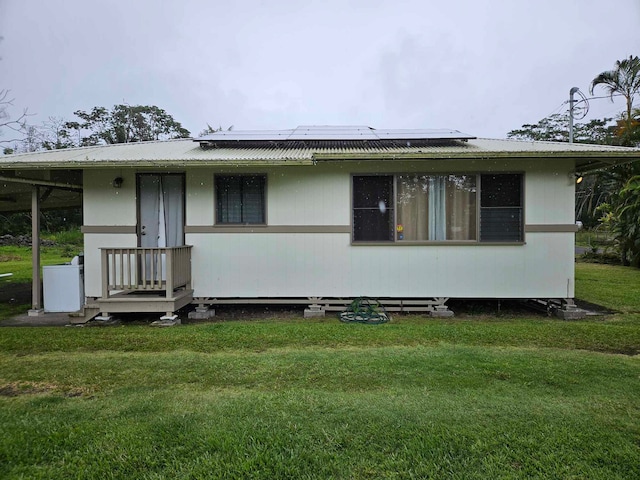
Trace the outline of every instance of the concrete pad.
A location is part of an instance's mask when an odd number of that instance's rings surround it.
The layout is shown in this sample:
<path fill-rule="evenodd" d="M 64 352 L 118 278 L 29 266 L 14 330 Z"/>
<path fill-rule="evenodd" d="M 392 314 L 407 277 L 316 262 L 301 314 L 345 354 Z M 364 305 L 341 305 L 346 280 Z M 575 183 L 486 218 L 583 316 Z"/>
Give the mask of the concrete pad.
<path fill-rule="evenodd" d="M 215 309 L 211 308 L 203 307 L 196 307 L 195 310 L 188 313 L 188 318 L 195 320 L 207 320 L 215 317 Z"/>
<path fill-rule="evenodd" d="M 454 312 L 448 309 L 449 308 L 445 305 L 436 305 L 432 311 L 428 313 L 431 317 L 440 318 L 454 317 Z"/>
<path fill-rule="evenodd" d="M 13 318 L 0 321 L 0 327 L 5 326 L 21 326 L 31 327 L 42 326 L 65 326 L 70 323 L 70 319 L 67 313 L 45 313 L 38 316 L 31 316 L 27 314 L 17 316 Z"/>
<path fill-rule="evenodd" d="M 569 308 L 558 309 L 555 313 L 557 317 L 566 320 L 578 320 L 586 318 L 588 312 L 584 310 L 574 307 L 567 307 Z"/>
<path fill-rule="evenodd" d="M 325 310 L 317 309 L 305 309 L 304 312 L 304 318 L 323 318 L 327 315 L 325 315 Z"/>
<path fill-rule="evenodd" d="M 157 320 L 151 323 L 150 326 L 157 327 L 170 327 L 182 324 L 180 319 L 176 314 L 171 316 L 164 316 Z"/>

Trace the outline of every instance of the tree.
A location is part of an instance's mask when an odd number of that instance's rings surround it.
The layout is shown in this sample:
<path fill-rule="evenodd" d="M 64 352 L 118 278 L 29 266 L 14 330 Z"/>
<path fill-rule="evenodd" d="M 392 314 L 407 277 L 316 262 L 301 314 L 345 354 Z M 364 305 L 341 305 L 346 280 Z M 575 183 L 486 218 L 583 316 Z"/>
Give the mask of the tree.
<path fill-rule="evenodd" d="M 48 150 L 105 144 L 126 143 L 189 137 L 190 133 L 166 111 L 156 106 L 140 106 L 116 105 L 110 110 L 104 107 L 95 107 L 88 112 L 80 110 L 74 112 L 78 120 L 68 121 L 60 117 L 50 117 L 40 125 L 28 125 L 24 120 L 25 113 L 21 120 L 19 129 L 22 139 L 11 139 L 14 148 L 5 149 L 5 153 L 31 152 L 44 149 Z"/>
<path fill-rule="evenodd" d="M 214 128 L 209 124 L 207 122 L 207 128 L 203 129 L 199 134 L 200 137 L 207 135 L 221 131 L 223 131 L 223 129 L 220 125 L 218 128 Z M 226 131 L 231 131 L 233 128 L 233 124 L 226 129 Z"/>
<path fill-rule="evenodd" d="M 0 136 L 2 136 L 4 130 L 8 130 L 21 137 L 24 134 L 27 127 L 26 120 L 29 115 L 27 109 L 24 109 L 18 117 L 12 119 L 9 111 L 13 104 L 14 99 L 9 96 L 10 91 L 6 89 L 0 89 Z M 0 143 L 7 144 L 21 140 L 19 138 L 14 138 L 4 139 L 0 138 Z"/>
<path fill-rule="evenodd" d="M 629 120 L 622 114 L 617 121 L 616 134 L 621 138 L 625 140 L 628 144 L 636 146 L 640 145 L 640 108 L 634 108 L 631 112 L 631 116 Z"/>
<path fill-rule="evenodd" d="M 76 130 L 79 146 L 92 145 L 103 143 L 109 144 L 124 143 L 181 138 L 188 138 L 191 133 L 163 109 L 155 106 L 131 106 L 122 104 L 114 106 L 110 111 L 103 107 L 95 107 L 89 112 L 80 110 L 73 112 L 81 121 L 66 122 L 65 127 L 69 130 Z"/>
<path fill-rule="evenodd" d="M 625 97 L 626 105 L 626 113 L 623 117 L 625 127 L 624 134 L 621 138 L 623 145 L 630 146 L 634 144 L 631 138 L 633 127 L 632 111 L 634 98 L 640 91 L 640 57 L 630 55 L 628 59 L 615 61 L 615 69 L 600 73 L 592 81 L 590 87 L 590 93 L 593 94 L 595 87 L 600 86 L 607 91 L 612 101 L 614 95 L 618 94 Z"/>
<path fill-rule="evenodd" d="M 49 150 L 69 148 L 75 146 L 65 119 L 58 117 L 50 116 L 47 121 L 43 122 L 43 127 L 41 130 L 41 143 L 42 147 Z"/>
<path fill-rule="evenodd" d="M 603 222 L 609 225 L 619 246 L 621 261 L 623 265 L 640 268 L 640 174 L 630 178 L 619 192 L 613 195 L 611 204 L 605 204 L 601 205 L 600 210 L 604 213 Z"/>
<path fill-rule="evenodd" d="M 569 120 L 569 114 L 554 114 L 541 120 L 535 124 L 525 124 L 519 129 L 514 129 L 507 133 L 507 137 L 519 140 L 536 141 L 545 141 L 568 142 L 569 138 L 568 130 Z M 602 144 L 616 144 L 617 140 L 615 134 L 616 125 L 609 123 L 614 119 L 610 118 L 604 118 L 602 119 L 595 119 L 585 124 L 577 123 L 574 126 L 574 142 L 579 143 Z"/>
<path fill-rule="evenodd" d="M 619 191 L 632 173 L 628 171 L 632 166 L 623 165 L 592 175 L 585 176 L 584 181 L 576 186 L 575 217 L 587 227 L 593 227 L 598 224 L 602 213 L 597 209 L 600 205 L 612 202 L 612 195 Z M 547 141 L 568 142 L 568 130 L 569 118 L 568 114 L 556 114 L 545 118 L 534 124 L 525 124 L 521 128 L 510 131 L 507 136 L 514 139 L 530 141 Z M 575 123 L 574 128 L 574 142 L 579 143 L 616 145 L 621 142 L 616 133 L 618 127 L 616 123 L 612 123 L 613 118 L 605 118 L 601 119 L 594 119 L 586 123 Z"/>

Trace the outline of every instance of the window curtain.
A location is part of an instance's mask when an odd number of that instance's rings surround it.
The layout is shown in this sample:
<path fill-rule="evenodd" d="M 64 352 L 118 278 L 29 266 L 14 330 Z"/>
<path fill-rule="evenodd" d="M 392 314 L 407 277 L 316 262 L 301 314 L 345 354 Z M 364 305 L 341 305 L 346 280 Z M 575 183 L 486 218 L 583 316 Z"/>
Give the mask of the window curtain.
<path fill-rule="evenodd" d="M 161 190 L 159 216 L 160 230 L 162 233 L 159 237 L 159 246 L 174 247 L 183 245 L 184 231 L 183 233 L 184 219 L 184 214 L 182 202 L 182 177 L 178 175 L 168 175 L 160 177 Z M 160 238 L 164 240 L 164 245 L 160 245 Z"/>
<path fill-rule="evenodd" d="M 429 236 L 429 240 L 439 241 L 446 240 L 447 225 L 446 208 L 446 178 L 442 176 L 431 176 L 428 181 L 429 185 L 428 194 L 428 216 L 429 220 L 428 224 Z"/>
<path fill-rule="evenodd" d="M 448 220 L 447 231 L 447 240 L 476 240 L 476 183 L 475 176 L 460 175 L 458 176 L 450 175 L 447 180 L 447 216 Z"/>
<path fill-rule="evenodd" d="M 463 241 L 476 239 L 476 181 L 474 175 L 399 175 L 397 184 L 398 225 L 403 227 L 397 231 L 397 239 L 401 241 L 438 241 L 453 240 Z"/>
<path fill-rule="evenodd" d="M 140 176 L 140 212 L 143 229 L 140 242 L 141 246 L 149 248 L 158 247 L 173 247 L 183 245 L 184 241 L 183 181 L 182 177 L 178 175 L 159 175 L 150 174 Z M 155 280 L 165 279 L 166 261 L 165 256 L 157 257 L 149 253 L 145 257 L 147 280 L 151 280 L 151 270 L 155 272 Z"/>
<path fill-rule="evenodd" d="M 403 240 L 413 241 L 428 240 L 428 177 L 424 176 L 399 176 L 397 185 L 398 191 L 398 224 L 402 226 L 402 232 L 398 232 L 402 237 Z"/>

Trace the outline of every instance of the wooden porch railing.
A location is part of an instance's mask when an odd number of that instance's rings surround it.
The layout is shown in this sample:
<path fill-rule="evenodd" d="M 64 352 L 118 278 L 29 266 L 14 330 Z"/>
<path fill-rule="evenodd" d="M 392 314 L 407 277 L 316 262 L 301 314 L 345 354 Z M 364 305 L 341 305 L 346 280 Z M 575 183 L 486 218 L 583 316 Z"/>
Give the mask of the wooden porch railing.
<path fill-rule="evenodd" d="M 181 246 L 179 247 L 131 248 L 101 248 L 102 297 L 107 298 L 115 292 L 158 291 L 166 291 L 166 298 L 171 298 L 175 290 L 182 287 L 191 288 L 191 246 Z"/>

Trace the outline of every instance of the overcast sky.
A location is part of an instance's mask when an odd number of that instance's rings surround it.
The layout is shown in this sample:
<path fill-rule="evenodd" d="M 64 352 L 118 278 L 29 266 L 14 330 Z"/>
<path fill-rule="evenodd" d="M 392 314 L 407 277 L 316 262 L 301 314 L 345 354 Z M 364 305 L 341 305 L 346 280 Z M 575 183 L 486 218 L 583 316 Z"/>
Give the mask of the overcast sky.
<path fill-rule="evenodd" d="M 214 0 L 208 1 L 186 0 L 0 0 L 0 88 L 10 89 L 15 101 L 14 114 L 28 107 L 36 124 L 53 115 L 71 120 L 75 110 L 122 103 L 160 106 L 196 135 L 208 124 L 236 129 L 289 129 L 301 125 L 366 125 L 376 128 L 451 128 L 482 137 L 505 138 L 508 131 L 565 109 L 570 87 L 577 86 L 587 95 L 590 81 L 601 71 L 612 69 L 616 60 L 640 53 L 640 0 L 307 0 Z M 623 109 L 623 101 L 593 100 L 588 119 L 614 115 Z"/>

